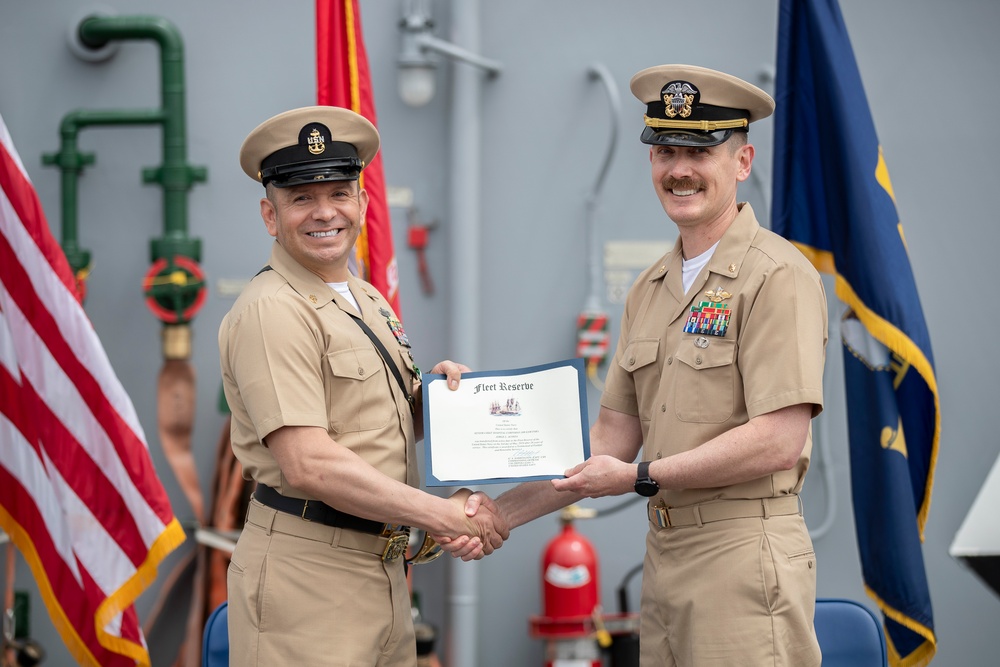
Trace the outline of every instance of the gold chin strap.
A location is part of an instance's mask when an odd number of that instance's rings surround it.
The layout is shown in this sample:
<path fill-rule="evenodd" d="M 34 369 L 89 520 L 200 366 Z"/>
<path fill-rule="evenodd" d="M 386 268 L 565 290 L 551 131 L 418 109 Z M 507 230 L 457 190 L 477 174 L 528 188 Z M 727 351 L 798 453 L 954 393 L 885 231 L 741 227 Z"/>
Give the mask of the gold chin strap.
<path fill-rule="evenodd" d="M 704 120 L 700 121 L 678 120 L 673 120 L 654 118 L 644 115 L 645 124 L 650 127 L 658 129 L 676 129 L 695 130 L 707 132 L 726 129 L 747 128 L 749 124 L 748 119 L 740 119 L 717 121 L 710 121 Z"/>
<path fill-rule="evenodd" d="M 428 563 L 436 559 L 441 556 L 443 552 L 441 546 L 429 535 L 425 533 L 421 546 L 417 553 L 411 558 L 407 558 L 407 563 L 411 565 L 422 564 Z"/>

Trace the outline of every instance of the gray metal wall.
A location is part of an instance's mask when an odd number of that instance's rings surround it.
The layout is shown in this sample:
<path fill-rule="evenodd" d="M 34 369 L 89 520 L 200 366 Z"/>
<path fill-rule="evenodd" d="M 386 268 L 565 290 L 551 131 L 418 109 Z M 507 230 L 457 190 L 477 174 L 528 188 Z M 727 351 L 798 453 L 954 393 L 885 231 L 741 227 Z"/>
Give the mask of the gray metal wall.
<path fill-rule="evenodd" d="M 707 0 L 701 3 L 575 0 L 481 2 L 481 53 L 503 63 L 504 73 L 483 85 L 480 292 L 480 367 L 510 368 L 573 357 L 575 320 L 587 297 L 589 281 L 584 203 L 600 170 L 610 131 L 608 101 L 600 85 L 587 77 L 587 67 L 600 62 L 611 72 L 623 101 L 620 141 L 595 213 L 600 243 L 624 240 L 667 242 L 675 236 L 650 187 L 647 151 L 638 141 L 642 109 L 626 89 L 632 73 L 657 63 L 690 62 L 723 69 L 771 89 L 777 18 L 776 1 Z M 947 551 L 999 450 L 991 419 L 999 362 L 987 343 L 998 320 L 990 307 L 999 236 L 992 203 L 1000 142 L 990 120 L 1000 103 L 994 68 L 1000 59 L 1000 4 L 989 1 L 840 0 L 890 172 L 934 347 L 943 415 L 940 454 L 924 550 L 940 645 L 936 665 L 994 665 L 1000 600 Z M 189 232 L 203 241 L 203 265 L 213 288 L 194 324 L 199 401 L 195 437 L 205 493 L 223 417 L 218 413 L 217 326 L 233 298 L 222 289 L 226 281 L 247 279 L 266 261 L 270 241 L 257 214 L 260 189 L 239 170 L 236 153 L 245 134 L 272 113 L 315 102 L 313 3 L 108 0 L 116 13 L 161 15 L 180 28 L 186 47 L 189 162 L 208 167 L 209 181 L 191 190 Z M 150 264 L 148 240 L 162 234 L 161 189 L 141 184 L 140 169 L 160 163 L 160 132 L 153 128 L 85 129 L 79 146 L 98 155 L 81 180 L 80 243 L 95 255 L 86 308 L 146 429 L 157 468 L 182 520 L 192 517 L 157 443 L 155 383 L 160 363 L 159 325 L 143 304 L 140 280 Z M 57 150 L 59 119 L 72 110 L 158 106 L 158 49 L 149 43 L 124 43 L 113 60 L 86 64 L 69 53 L 65 34 L 92 5 L 64 0 L 0 1 L 0 109 L 58 237 L 59 174 L 41 163 L 40 154 Z M 399 3 L 362 0 L 361 9 L 390 187 L 410 189 L 421 220 L 439 220 L 427 254 L 437 290 L 432 296 L 421 292 L 414 255 L 405 245 L 405 211 L 393 209 L 404 323 L 424 369 L 450 354 L 449 323 L 454 285 L 469 278 L 451 271 L 449 227 L 477 221 L 448 219 L 449 91 L 453 65 L 441 62 L 436 99 L 421 109 L 404 107 L 396 91 Z M 478 665 L 542 665 L 542 643 L 528 637 L 528 617 L 540 611 L 539 557 L 559 527 L 554 517 L 520 528 L 498 554 L 472 566 L 478 582 Z M 863 591 L 853 529 L 836 305 L 832 306 L 827 408 L 815 427 L 826 448 L 807 481 L 806 518 L 816 528 L 833 509 L 832 525 L 817 539 L 820 595 L 852 597 L 873 606 Z M 604 606 L 615 609 L 614 589 L 643 553 L 644 518 L 640 505 L 579 525 L 600 551 Z M 741 193 L 766 220 L 771 180 L 771 127 L 769 119 L 755 126 L 750 139 L 759 147 L 754 179 Z M 447 624 L 449 563 L 440 561 L 414 574 L 431 622 Z M 32 591 L 32 633 L 48 645 L 51 665 L 70 664 L 21 561 L 19 586 Z M 155 664 L 165 665 L 186 609 L 181 608 L 172 637 L 151 637 Z M 975 330 L 957 323 L 956 313 L 974 298 L 983 320 Z M 433 0 L 438 37 L 449 38 L 449 2 Z M 158 585 L 137 603 L 141 617 L 149 611 Z M 184 547 L 160 570 L 165 573 L 179 559 Z M 590 407 L 596 415 L 598 392 L 591 390 Z M 621 306 L 604 302 L 615 319 Z M 607 509 L 614 500 L 587 503 Z M 630 592 L 637 606 L 638 578 Z"/>

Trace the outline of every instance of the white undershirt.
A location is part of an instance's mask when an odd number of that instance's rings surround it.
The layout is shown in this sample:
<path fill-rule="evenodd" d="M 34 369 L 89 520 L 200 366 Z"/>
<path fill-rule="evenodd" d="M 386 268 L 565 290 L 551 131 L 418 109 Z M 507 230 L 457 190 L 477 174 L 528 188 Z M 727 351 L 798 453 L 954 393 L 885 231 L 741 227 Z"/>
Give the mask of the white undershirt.
<path fill-rule="evenodd" d="M 349 289 L 348 282 L 330 282 L 326 283 L 339 294 L 351 303 L 360 315 L 360 307 L 354 296 Z"/>
<path fill-rule="evenodd" d="M 682 283 L 685 294 L 688 292 L 696 277 L 707 264 L 713 255 L 715 250 L 719 244 L 718 240 L 713 246 L 698 256 L 690 259 L 682 259 Z"/>

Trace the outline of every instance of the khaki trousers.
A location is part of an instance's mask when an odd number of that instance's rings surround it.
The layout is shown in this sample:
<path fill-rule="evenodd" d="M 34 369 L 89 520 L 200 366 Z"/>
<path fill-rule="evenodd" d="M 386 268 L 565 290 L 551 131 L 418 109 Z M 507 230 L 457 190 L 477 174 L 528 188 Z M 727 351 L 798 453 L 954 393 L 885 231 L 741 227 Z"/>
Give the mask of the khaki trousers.
<path fill-rule="evenodd" d="M 822 661 L 813 625 L 816 593 L 816 559 L 811 541 L 801 514 L 721 520 L 664 529 L 651 521 L 643 573 L 640 631 L 640 662 L 642 667 L 710 667 L 717 666 L 818 667 Z"/>
<path fill-rule="evenodd" d="M 298 667 L 404 667 L 416 665 L 416 645 L 402 560 L 385 564 L 380 557 L 385 539 L 327 526 L 276 511 L 252 500 L 245 526 L 232 557 L 228 575 L 230 664 L 239 667 L 294 665 Z"/>

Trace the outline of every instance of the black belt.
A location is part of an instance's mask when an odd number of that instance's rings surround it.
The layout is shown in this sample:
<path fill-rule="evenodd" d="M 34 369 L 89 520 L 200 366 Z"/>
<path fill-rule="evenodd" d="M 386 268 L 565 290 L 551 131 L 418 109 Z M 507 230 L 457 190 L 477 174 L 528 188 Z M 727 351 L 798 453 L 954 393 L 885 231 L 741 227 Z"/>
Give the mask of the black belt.
<path fill-rule="evenodd" d="M 315 522 L 334 527 L 344 528 L 374 535 L 382 535 L 386 529 L 387 524 L 363 518 L 339 511 L 318 500 L 306 500 L 284 496 L 268 486 L 258 483 L 253 495 L 260 503 L 277 510 L 300 517 L 305 520 Z"/>

